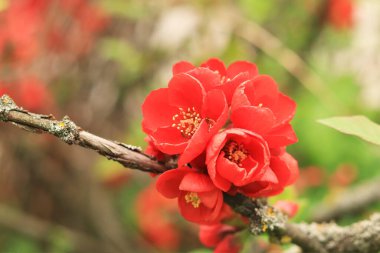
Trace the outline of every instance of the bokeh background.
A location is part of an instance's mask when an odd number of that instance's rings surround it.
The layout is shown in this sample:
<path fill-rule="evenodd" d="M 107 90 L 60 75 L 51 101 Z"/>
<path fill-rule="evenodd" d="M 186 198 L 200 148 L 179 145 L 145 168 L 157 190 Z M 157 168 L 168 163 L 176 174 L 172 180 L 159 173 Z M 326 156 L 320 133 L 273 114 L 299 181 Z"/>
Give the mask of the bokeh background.
<path fill-rule="evenodd" d="M 34 112 L 53 114 L 58 118 L 67 115 L 81 127 L 103 137 L 145 147 L 144 136 L 141 130 L 141 105 L 146 95 L 153 89 L 166 86 L 171 76 L 171 66 L 180 59 L 199 64 L 211 57 L 218 57 L 228 64 L 237 60 L 247 60 L 257 64 L 261 73 L 273 76 L 282 90 L 298 103 L 297 113 L 293 122 L 299 141 L 288 150 L 299 162 L 301 173 L 296 186 L 290 188 L 277 198 L 295 201 L 301 206 L 295 221 L 310 221 L 323 205 L 331 205 L 348 188 L 379 176 L 380 149 L 353 137 L 347 136 L 319 124 L 316 120 L 332 116 L 363 114 L 380 123 L 380 2 L 376 0 L 202 0 L 189 1 L 169 0 L 0 0 L 0 94 L 9 93 L 19 105 Z M 80 147 L 69 146 L 50 136 L 27 133 L 8 124 L 0 124 L 0 253 L 131 252 L 211 252 L 199 243 L 196 227 L 182 220 L 176 210 L 176 203 L 162 198 L 154 191 L 154 178 L 145 173 L 132 171 Z M 257 238 L 250 237 L 245 242 L 243 252 L 282 252 L 282 248 L 268 243 L 265 237 Z M 346 216 L 339 220 L 343 224 L 347 224 L 380 208 L 376 203 L 358 215 Z"/>

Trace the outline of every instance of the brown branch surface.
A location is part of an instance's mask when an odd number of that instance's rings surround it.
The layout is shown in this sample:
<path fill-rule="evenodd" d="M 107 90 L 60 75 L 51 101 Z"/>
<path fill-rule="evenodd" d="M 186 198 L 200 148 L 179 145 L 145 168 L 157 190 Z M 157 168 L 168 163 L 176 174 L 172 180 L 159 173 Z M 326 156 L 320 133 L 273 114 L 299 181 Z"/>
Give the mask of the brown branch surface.
<path fill-rule="evenodd" d="M 251 222 L 250 231 L 255 235 L 267 232 L 274 238 L 282 239 L 287 236 L 296 244 L 300 246 L 305 253 L 344 253 L 372 253 L 380 250 L 380 214 L 373 215 L 370 219 L 359 222 L 347 227 L 341 227 L 333 223 L 319 224 L 315 223 L 309 224 L 295 224 L 287 222 L 286 216 L 279 211 L 267 204 L 265 199 L 251 199 L 239 194 L 232 196 L 224 194 L 225 202 L 229 205 L 238 213 L 249 218 Z M 31 113 L 17 106 L 9 96 L 3 95 L 0 99 L 0 121 L 9 122 L 28 131 L 36 133 L 49 133 L 69 144 L 74 144 L 97 151 L 98 153 L 127 167 L 153 173 L 160 173 L 173 167 L 168 164 L 162 164 L 141 152 L 139 148 L 102 138 L 85 131 L 79 127 L 67 117 L 62 120 L 56 120 L 50 115 L 43 115 Z M 38 223 L 31 219 L 26 219 L 25 222 L 30 222 L 38 230 L 30 230 L 22 224 L 16 223 L 19 219 L 17 215 L 13 217 L 2 219 L 0 208 L 0 225 L 18 227 L 20 231 L 33 237 L 38 237 L 48 229 L 43 223 Z M 4 222 L 10 218 L 14 222 L 8 223 Z M 91 240 L 84 238 L 83 242 Z M 72 234 L 66 231 L 71 236 Z"/>
<path fill-rule="evenodd" d="M 359 213 L 364 210 L 369 206 L 376 203 L 380 203 L 380 192 L 379 190 L 380 180 L 379 178 L 366 182 L 351 189 L 349 189 L 336 196 L 335 199 L 316 208 L 314 214 L 313 212 L 312 220 L 316 222 L 323 222 L 328 221 L 337 220 L 343 216 L 352 214 Z"/>
<path fill-rule="evenodd" d="M 31 113 L 17 106 L 9 96 L 3 95 L 0 99 L 0 121 L 11 122 L 17 126 L 34 133 L 48 133 L 57 137 L 68 144 L 73 144 L 97 151 L 101 155 L 118 162 L 125 167 L 153 173 L 161 173 L 166 170 L 165 164 L 161 164 L 142 152 L 140 148 L 114 141 L 108 140 L 85 131 L 78 126 L 66 116 L 61 120 L 57 120 L 51 115 L 44 115 Z"/>

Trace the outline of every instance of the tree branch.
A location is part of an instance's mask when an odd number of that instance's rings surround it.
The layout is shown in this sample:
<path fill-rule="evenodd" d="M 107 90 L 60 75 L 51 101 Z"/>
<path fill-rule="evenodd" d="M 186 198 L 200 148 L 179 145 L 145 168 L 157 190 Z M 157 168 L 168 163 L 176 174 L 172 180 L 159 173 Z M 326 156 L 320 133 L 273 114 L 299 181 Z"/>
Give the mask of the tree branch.
<path fill-rule="evenodd" d="M 51 115 L 44 115 L 31 113 L 17 106 L 11 98 L 7 95 L 3 95 L 0 99 L 0 121 L 7 122 L 11 122 L 17 126 L 34 133 L 48 133 L 57 137 L 68 144 L 72 145 L 73 144 L 97 151 L 101 155 L 118 162 L 125 167 L 153 173 L 161 173 L 167 169 L 168 165 L 162 164 L 156 161 L 151 157 L 143 153 L 140 148 L 118 142 L 105 139 L 85 131 L 78 126 L 66 116 L 61 120 L 57 120 Z"/>
<path fill-rule="evenodd" d="M 366 182 L 351 189 L 346 190 L 337 196 L 334 200 L 324 204 L 316 208 L 312 216 L 312 220 L 316 222 L 323 222 L 327 221 L 336 220 L 340 218 L 345 215 L 353 214 L 358 213 L 362 211 L 369 206 L 376 203 L 380 202 L 380 192 L 379 190 L 380 180 L 378 177 L 377 179 Z"/>

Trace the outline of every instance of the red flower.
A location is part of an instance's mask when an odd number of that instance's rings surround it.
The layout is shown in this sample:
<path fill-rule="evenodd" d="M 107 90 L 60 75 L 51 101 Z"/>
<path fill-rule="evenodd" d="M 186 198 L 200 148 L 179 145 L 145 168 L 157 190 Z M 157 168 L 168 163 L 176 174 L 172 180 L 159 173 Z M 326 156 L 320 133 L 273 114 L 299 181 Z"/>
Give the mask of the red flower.
<path fill-rule="evenodd" d="M 197 68 L 192 64 L 188 62 L 184 61 L 179 62 L 173 66 L 173 74 L 184 73 L 184 72 L 197 78 L 203 75 L 203 67 L 211 70 L 218 74 L 218 78 L 213 77 L 213 82 L 207 82 L 204 87 L 207 91 L 214 88 L 221 89 L 225 94 L 228 104 L 231 104 L 232 97 L 236 88 L 242 83 L 253 78 L 258 75 L 258 70 L 255 64 L 245 61 L 239 61 L 233 62 L 227 69 L 223 62 L 216 58 L 212 58 L 201 64 L 201 68 Z"/>
<path fill-rule="evenodd" d="M 230 190 L 233 185 L 239 187 L 249 184 L 262 177 L 269 170 L 270 152 L 266 142 L 257 134 L 243 129 L 231 128 L 216 134 L 210 142 L 207 148 L 206 159 L 207 168 L 211 179 L 218 188 L 226 192 Z"/>
<path fill-rule="evenodd" d="M 200 241 L 207 247 L 215 247 L 214 252 L 225 253 L 235 253 L 240 252 L 241 246 L 236 238 L 235 239 L 234 233 L 236 232 L 236 228 L 228 225 L 220 224 L 216 224 L 210 226 L 204 225 L 200 226 L 199 237 Z"/>
<path fill-rule="evenodd" d="M 212 90 L 206 93 L 204 86 L 210 80 L 206 78 L 218 75 L 210 70 L 204 69 L 204 75 L 201 75 L 198 79 L 186 73 L 181 73 L 174 76 L 170 81 L 167 88 L 161 88 L 150 93 L 146 99 L 142 107 L 143 115 L 143 129 L 150 137 L 153 141 L 156 147 L 164 153 L 173 155 L 176 154 L 181 154 L 178 162 L 179 167 L 189 162 L 202 153 L 206 146 L 208 141 L 224 124 L 227 118 L 228 107 L 223 92 L 219 90 Z"/>
<path fill-rule="evenodd" d="M 176 223 L 175 219 L 172 219 L 173 215 L 174 214 L 178 213 L 176 204 L 174 200 L 165 198 L 157 192 L 153 184 L 152 184 L 141 192 L 139 194 L 136 201 L 136 208 L 137 222 L 144 235 L 152 244 L 161 249 L 165 250 L 176 251 L 178 248 L 180 240 L 180 233 L 175 225 Z"/>
<path fill-rule="evenodd" d="M 285 152 L 277 156 L 272 156 L 270 160 L 270 165 L 265 172 L 261 178 L 247 185 L 241 187 L 237 190 L 250 197 L 267 197 L 275 195 L 280 194 L 286 186 L 294 183 L 298 176 L 299 170 L 297 161 L 289 154 Z"/>
<path fill-rule="evenodd" d="M 250 81 L 248 81 L 238 87 L 235 92 L 232 101 L 232 109 L 231 120 L 234 127 L 246 129 L 261 135 L 267 142 L 270 148 L 275 148 L 292 144 L 296 142 L 297 138 L 289 122 L 294 116 L 296 105 L 294 101 L 280 92 L 274 80 L 268 76 L 260 75 Z"/>
<path fill-rule="evenodd" d="M 284 213 L 290 218 L 294 217 L 296 214 L 299 208 L 299 206 L 298 204 L 291 201 L 283 200 L 278 200 L 273 206 L 278 209 Z"/>
<path fill-rule="evenodd" d="M 184 167 L 171 170 L 165 172 L 159 176 L 156 186 L 158 191 L 164 196 L 168 198 L 178 198 L 178 203 L 180 211 L 183 217 L 189 221 L 201 224 L 212 224 L 218 222 L 221 214 L 223 203 L 223 195 L 221 191 L 215 187 L 208 176 L 193 169 Z"/>
<path fill-rule="evenodd" d="M 329 0 L 328 7 L 328 21 L 335 27 L 339 29 L 343 29 L 352 27 L 353 23 L 353 8 L 354 10 L 353 1 L 351 0 Z"/>
<path fill-rule="evenodd" d="M 224 191 L 233 193 L 237 191 L 251 197 L 262 197 L 271 196 L 280 193 L 288 185 L 294 182 L 298 175 L 298 166 L 296 160 L 283 150 L 270 150 L 262 137 L 256 133 L 243 129 L 231 128 L 217 134 L 210 142 L 207 148 L 206 159 L 207 168 L 209 175 L 215 186 Z M 274 151 L 271 157 L 271 151 Z"/>
<path fill-rule="evenodd" d="M 45 108 L 48 108 L 52 103 L 52 97 L 46 85 L 37 79 L 32 77 L 30 77 L 21 81 L 18 85 L 16 99 L 19 99 L 21 105 L 27 109 L 33 111 L 40 111 Z"/>

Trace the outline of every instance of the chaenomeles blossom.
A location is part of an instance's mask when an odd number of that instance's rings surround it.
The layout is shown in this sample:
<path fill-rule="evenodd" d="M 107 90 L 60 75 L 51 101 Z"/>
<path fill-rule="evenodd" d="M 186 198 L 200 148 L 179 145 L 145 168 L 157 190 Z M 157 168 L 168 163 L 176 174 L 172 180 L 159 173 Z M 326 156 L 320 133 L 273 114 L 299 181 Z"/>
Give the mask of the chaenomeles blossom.
<path fill-rule="evenodd" d="M 354 5 L 353 0 L 328 0 L 327 18 L 330 24 L 334 26 L 335 28 L 340 29 L 344 29 L 351 28 L 353 24 L 353 19 Z"/>
<path fill-rule="evenodd" d="M 146 239 L 154 246 L 162 250 L 177 251 L 180 243 L 180 233 L 179 229 L 176 225 L 176 219 L 173 219 L 178 212 L 177 205 L 175 200 L 166 198 L 159 194 L 155 188 L 154 182 L 141 192 L 139 194 L 136 200 L 136 212 L 138 225 Z"/>
<path fill-rule="evenodd" d="M 271 77 L 264 75 L 260 75 L 244 83 L 237 88 L 232 99 L 231 112 L 231 119 L 233 127 L 246 129 L 261 135 L 265 140 L 270 148 L 278 148 L 292 144 L 297 142 L 297 138 L 289 122 L 294 116 L 296 107 L 296 103 L 290 98 L 279 91 L 276 83 Z"/>
<path fill-rule="evenodd" d="M 174 75 L 180 73 L 186 73 L 200 80 L 207 79 L 209 80 L 203 84 L 206 91 L 213 89 L 221 89 L 225 94 L 228 104 L 231 104 L 232 97 L 234 93 L 236 88 L 242 83 L 253 78 L 258 75 L 258 69 L 256 65 L 247 61 L 236 61 L 231 64 L 226 68 L 225 64 L 220 60 L 216 58 L 211 58 L 205 62 L 201 64 L 201 67 L 197 68 L 192 63 L 185 61 L 178 62 L 174 65 L 172 70 Z M 208 72 L 204 70 L 205 68 L 210 70 L 219 75 L 210 77 L 204 74 Z"/>
<path fill-rule="evenodd" d="M 282 212 L 286 214 L 289 218 L 293 218 L 297 213 L 299 208 L 299 206 L 297 203 L 287 200 L 278 200 L 273 206 L 278 209 Z"/>
<path fill-rule="evenodd" d="M 230 128 L 215 135 L 211 140 L 208 145 L 206 153 L 206 161 L 208 173 L 215 186 L 223 191 L 232 193 L 239 192 L 251 197 L 266 197 L 278 194 L 283 191 L 284 187 L 293 183 L 298 175 L 298 165 L 295 159 L 283 150 L 279 150 L 275 155 L 272 155 L 267 143 L 261 136 L 254 132 L 243 129 L 235 128 Z"/>
<path fill-rule="evenodd" d="M 235 234 L 238 230 L 232 226 L 218 223 L 214 225 L 200 225 L 199 238 L 201 243 L 207 247 L 211 247 L 215 248 L 213 253 L 237 253 L 241 251 L 242 246 Z"/>
<path fill-rule="evenodd" d="M 181 154 L 178 161 L 179 167 L 189 162 L 203 152 L 209 139 L 222 128 L 226 121 L 228 116 L 228 106 L 224 94 L 221 90 L 211 90 L 207 92 L 204 87 L 210 79 L 202 79 L 201 77 L 218 75 L 212 71 L 204 68 L 204 75 L 200 76 L 198 79 L 186 73 L 180 73 L 173 76 L 168 85 L 168 88 L 163 88 L 152 91 L 147 97 L 142 106 L 143 120 L 142 125 L 144 130 L 149 136 L 157 149 L 164 153 L 171 155 Z"/>
<path fill-rule="evenodd" d="M 156 185 L 157 190 L 164 196 L 168 198 L 178 198 L 178 204 L 181 215 L 187 220 L 199 224 L 214 224 L 220 221 L 223 212 L 223 196 L 222 191 L 215 187 L 208 175 L 194 169 L 194 168 L 184 167 L 180 168 L 169 170 L 160 175 L 159 176 Z"/>

